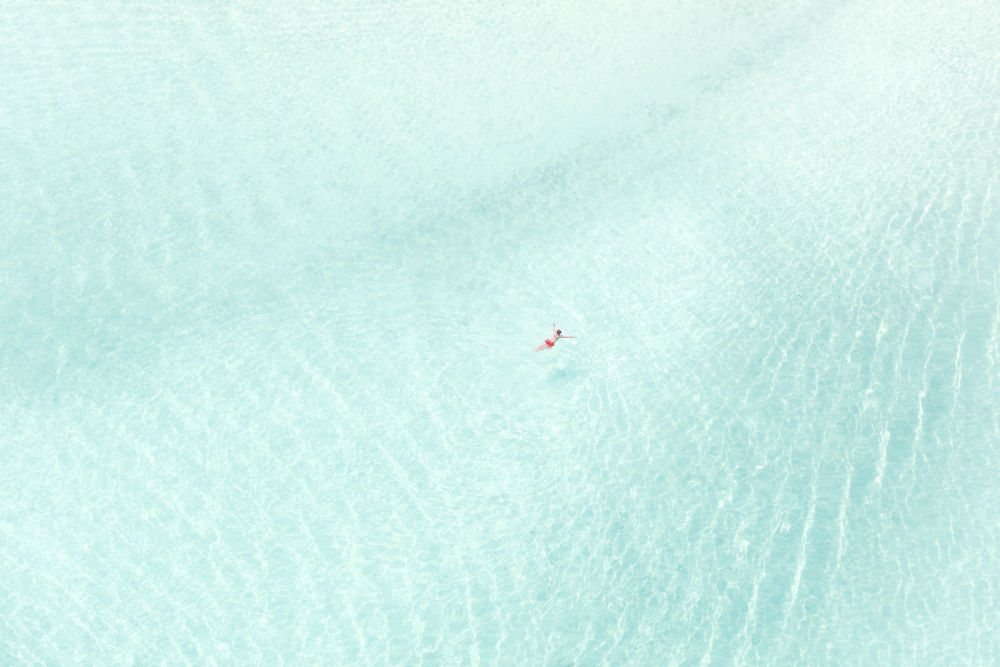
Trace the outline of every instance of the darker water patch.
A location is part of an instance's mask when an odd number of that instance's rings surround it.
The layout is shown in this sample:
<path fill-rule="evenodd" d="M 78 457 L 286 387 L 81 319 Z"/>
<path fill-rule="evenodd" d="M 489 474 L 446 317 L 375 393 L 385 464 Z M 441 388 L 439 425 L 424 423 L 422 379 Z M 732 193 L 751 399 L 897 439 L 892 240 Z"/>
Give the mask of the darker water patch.
<path fill-rule="evenodd" d="M 583 369 L 573 366 L 549 370 L 548 379 L 549 382 L 571 382 L 583 378 L 586 374 Z"/>

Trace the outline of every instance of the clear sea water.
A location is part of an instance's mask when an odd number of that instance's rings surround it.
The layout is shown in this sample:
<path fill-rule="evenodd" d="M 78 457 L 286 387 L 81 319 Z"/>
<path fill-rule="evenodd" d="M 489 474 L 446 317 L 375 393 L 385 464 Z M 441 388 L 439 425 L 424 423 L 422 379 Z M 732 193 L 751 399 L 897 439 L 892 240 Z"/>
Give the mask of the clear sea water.
<path fill-rule="evenodd" d="M 620 2 L 201 2 L 5 0 L 0 22 L 0 664 L 526 665 L 825 664 L 951 665 L 1000 663 L 1000 4 L 980 1 Z M 576 337 L 534 354 L 554 322 Z"/>

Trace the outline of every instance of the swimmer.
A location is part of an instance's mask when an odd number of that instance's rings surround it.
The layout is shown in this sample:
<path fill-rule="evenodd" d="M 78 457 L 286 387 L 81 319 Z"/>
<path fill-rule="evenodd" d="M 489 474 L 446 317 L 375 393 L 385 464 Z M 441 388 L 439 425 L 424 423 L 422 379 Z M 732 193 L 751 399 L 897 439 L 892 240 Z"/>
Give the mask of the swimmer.
<path fill-rule="evenodd" d="M 546 339 L 544 343 L 536 348 L 535 351 L 539 351 L 548 349 L 554 347 L 556 341 L 561 338 L 575 338 L 575 336 L 563 336 L 561 329 L 557 329 L 553 323 L 553 335 L 551 339 Z"/>

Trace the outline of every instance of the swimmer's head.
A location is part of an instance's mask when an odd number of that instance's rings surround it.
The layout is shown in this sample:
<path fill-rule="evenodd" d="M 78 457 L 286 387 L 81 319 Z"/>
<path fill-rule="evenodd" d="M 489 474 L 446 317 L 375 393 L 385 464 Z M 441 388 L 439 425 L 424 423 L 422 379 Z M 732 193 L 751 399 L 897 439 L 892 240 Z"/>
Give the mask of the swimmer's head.
<path fill-rule="evenodd" d="M 556 334 L 559 335 L 563 332 L 562 331 L 561 329 L 557 329 Z"/>

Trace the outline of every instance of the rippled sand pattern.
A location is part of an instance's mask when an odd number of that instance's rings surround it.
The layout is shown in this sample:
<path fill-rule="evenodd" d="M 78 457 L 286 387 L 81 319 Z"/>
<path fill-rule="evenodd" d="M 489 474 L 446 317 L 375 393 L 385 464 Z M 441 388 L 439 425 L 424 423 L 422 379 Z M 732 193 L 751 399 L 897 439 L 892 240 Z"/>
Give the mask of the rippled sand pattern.
<path fill-rule="evenodd" d="M 798 3 L 795 8 L 609 3 L 337 3 L 333 6 L 16 2 L 0 10 L 0 442 L 0 664 L 377 664 L 381 665 L 992 664 L 1000 661 L 1000 416 L 1000 10 L 989 3 Z M 553 320 L 577 338 L 534 354 Z"/>

